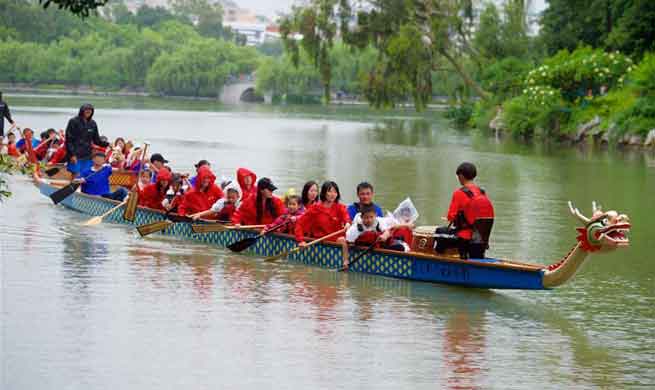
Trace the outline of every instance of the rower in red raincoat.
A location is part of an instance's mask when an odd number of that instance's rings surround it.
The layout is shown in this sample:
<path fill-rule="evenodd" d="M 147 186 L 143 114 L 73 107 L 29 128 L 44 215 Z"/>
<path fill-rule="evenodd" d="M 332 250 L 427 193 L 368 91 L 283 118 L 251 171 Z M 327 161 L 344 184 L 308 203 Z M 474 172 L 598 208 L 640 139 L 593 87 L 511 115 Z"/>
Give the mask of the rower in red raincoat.
<path fill-rule="evenodd" d="M 232 221 L 234 224 L 247 225 L 266 225 L 270 224 L 278 217 L 286 213 L 286 208 L 282 200 L 272 194 L 277 188 L 269 178 L 263 178 L 258 181 L 256 188 L 257 190 L 256 194 L 243 199 L 240 206 L 232 216 Z"/>
<path fill-rule="evenodd" d="M 320 196 L 320 202 L 310 206 L 296 223 L 295 232 L 296 238 L 299 243 L 304 242 L 304 236 L 319 238 L 344 228 L 344 226 L 349 226 L 350 218 L 345 205 L 339 202 L 340 198 L 340 194 L 335 182 L 327 182 L 322 185 Z M 334 190 L 332 197 L 328 199 L 328 191 Z"/>
<path fill-rule="evenodd" d="M 207 210 L 219 199 L 223 198 L 223 191 L 215 183 L 216 177 L 208 166 L 204 166 L 199 169 L 197 179 L 194 188 L 187 192 L 184 196 L 177 212 L 181 215 L 192 215 Z"/>
<path fill-rule="evenodd" d="M 322 184 L 319 197 L 321 202 L 316 203 L 309 207 L 296 223 L 295 230 L 295 235 L 299 247 L 305 247 L 307 244 L 304 239 L 305 236 L 320 238 L 340 230 L 347 230 L 350 225 L 350 217 L 347 211 L 346 206 L 340 203 L 340 192 L 337 184 L 332 181 L 327 181 Z M 349 263 L 348 250 L 348 245 L 343 234 L 331 240 L 342 245 L 343 266 L 347 267 Z"/>
<path fill-rule="evenodd" d="M 168 169 L 164 168 L 159 171 L 156 183 L 152 183 L 146 186 L 139 194 L 138 201 L 138 205 L 141 206 L 159 210 L 166 210 L 163 203 L 172 180 L 172 174 Z"/>
<path fill-rule="evenodd" d="M 236 174 L 239 185 L 241 189 L 241 200 L 242 202 L 246 199 L 251 195 L 257 196 L 257 189 L 256 185 L 257 175 L 253 172 L 245 168 L 238 168 Z"/>

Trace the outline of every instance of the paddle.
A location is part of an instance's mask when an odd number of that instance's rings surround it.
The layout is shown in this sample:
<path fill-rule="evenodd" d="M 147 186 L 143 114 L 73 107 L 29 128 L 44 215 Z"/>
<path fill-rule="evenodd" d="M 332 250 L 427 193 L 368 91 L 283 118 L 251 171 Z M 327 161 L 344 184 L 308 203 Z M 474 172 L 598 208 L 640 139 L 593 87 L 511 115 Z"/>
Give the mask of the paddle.
<path fill-rule="evenodd" d="M 103 219 L 112 213 L 116 210 L 121 207 L 127 203 L 127 200 L 124 200 L 124 201 L 120 203 L 106 212 L 99 216 L 96 216 L 90 219 L 84 223 L 81 224 L 84 226 L 92 226 L 97 225 L 101 223 Z"/>
<path fill-rule="evenodd" d="M 346 229 L 342 229 L 335 232 L 329 234 L 310 242 L 304 247 L 297 247 L 290 250 L 284 251 L 274 256 L 269 257 L 264 259 L 264 261 L 275 261 L 284 257 L 288 256 L 289 254 L 297 252 L 303 249 L 323 241 L 324 240 L 344 233 Z"/>
<path fill-rule="evenodd" d="M 193 215 L 187 216 L 182 216 L 176 215 L 166 214 L 167 219 L 164 220 L 138 226 L 137 229 L 142 238 L 153 233 L 161 231 L 176 223 L 185 222 L 191 222 Z"/>
<path fill-rule="evenodd" d="M 258 239 L 259 239 L 269 233 L 273 232 L 278 229 L 285 225 L 289 221 L 285 219 L 285 221 L 273 226 L 269 229 L 265 231 L 254 237 L 248 237 L 246 238 L 231 244 L 226 247 L 234 252 L 241 252 L 256 243 Z"/>
<path fill-rule="evenodd" d="M 46 176 L 47 174 L 50 178 L 51 177 L 56 174 L 60 171 L 60 168 L 58 167 L 53 167 L 46 170 L 45 169 Z"/>
<path fill-rule="evenodd" d="M 78 190 L 80 183 L 71 183 L 58 190 L 49 195 L 54 204 L 56 205 Z"/>
<path fill-rule="evenodd" d="M 56 205 L 75 192 L 80 187 L 81 183 L 74 181 L 49 195 L 55 205 Z M 101 169 L 84 178 L 87 179 L 93 176 L 102 171 Z"/>
<path fill-rule="evenodd" d="M 261 228 L 267 225 L 247 225 L 238 227 L 219 222 L 210 222 L 212 223 L 194 224 L 191 227 L 193 232 L 196 233 L 201 234 L 215 232 L 222 232 L 226 230 L 238 229 Z"/>
<path fill-rule="evenodd" d="M 137 208 L 138 204 L 138 185 L 140 178 L 145 162 L 144 162 L 149 144 L 148 142 L 144 142 L 144 147 L 142 152 L 141 161 L 138 172 L 137 177 L 137 181 L 131 191 L 129 195 L 128 202 L 123 214 L 123 218 L 128 221 L 134 222 Z"/>
<path fill-rule="evenodd" d="M 348 266 L 344 266 L 336 270 L 339 272 L 348 271 L 349 267 L 353 265 L 358 261 L 365 255 L 375 248 L 376 245 L 378 241 L 376 240 L 375 242 L 368 247 L 351 261 Z"/>

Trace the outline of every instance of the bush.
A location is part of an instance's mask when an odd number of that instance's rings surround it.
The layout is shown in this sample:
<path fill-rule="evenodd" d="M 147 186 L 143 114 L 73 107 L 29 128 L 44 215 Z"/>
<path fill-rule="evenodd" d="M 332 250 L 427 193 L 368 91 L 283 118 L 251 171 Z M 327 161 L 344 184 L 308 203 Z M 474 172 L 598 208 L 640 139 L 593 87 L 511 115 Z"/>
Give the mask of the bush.
<path fill-rule="evenodd" d="M 570 102 L 574 102 L 584 97 L 591 89 L 594 95 L 598 95 L 602 85 L 609 89 L 622 86 L 626 75 L 634 69 L 631 59 L 618 52 L 608 53 L 604 52 L 600 49 L 595 50 L 588 47 L 581 47 L 570 53 L 566 50 L 562 50 L 552 57 L 545 60 L 543 65 L 529 72 L 525 80 L 526 87 L 530 87 L 542 85 L 551 87 L 560 90 L 563 98 Z"/>
<path fill-rule="evenodd" d="M 641 62 L 630 76 L 630 78 L 637 92 L 642 96 L 655 96 L 655 53 L 647 53 Z"/>
<path fill-rule="evenodd" d="M 476 128 L 483 130 L 489 130 L 489 125 L 491 121 L 495 118 L 499 104 L 497 104 L 494 100 L 490 99 L 488 100 L 481 100 L 475 103 L 472 115 L 469 121 L 470 125 Z"/>
<path fill-rule="evenodd" d="M 469 103 L 463 103 L 458 106 L 450 106 L 445 113 L 445 117 L 451 120 L 456 127 L 461 128 L 465 127 L 469 124 L 473 111 L 473 105 Z"/>
<path fill-rule="evenodd" d="M 481 84 L 486 90 L 492 93 L 497 101 L 501 101 L 519 95 L 523 87 L 523 79 L 531 67 L 530 63 L 514 57 L 507 57 L 485 68 L 481 75 Z"/>
<path fill-rule="evenodd" d="M 503 116 L 506 126 L 513 135 L 525 138 L 530 138 L 534 136 L 540 136 L 559 135 L 561 124 L 566 122 L 570 116 L 570 110 L 565 107 L 564 103 L 558 93 L 551 88 L 547 87 L 535 87 L 529 89 L 522 95 L 509 100 L 503 104 L 504 112 Z"/>

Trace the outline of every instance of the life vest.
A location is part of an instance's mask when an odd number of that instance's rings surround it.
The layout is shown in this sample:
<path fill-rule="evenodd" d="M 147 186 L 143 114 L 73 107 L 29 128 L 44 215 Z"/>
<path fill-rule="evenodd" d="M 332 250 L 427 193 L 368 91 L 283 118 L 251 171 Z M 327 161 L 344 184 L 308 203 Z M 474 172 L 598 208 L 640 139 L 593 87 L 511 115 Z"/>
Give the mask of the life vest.
<path fill-rule="evenodd" d="M 376 242 L 376 241 L 382 232 L 379 222 L 377 222 L 374 230 L 365 230 L 365 226 L 360 223 L 357 224 L 357 228 L 360 233 L 355 241 L 355 245 L 365 246 L 369 246 Z"/>
<path fill-rule="evenodd" d="M 472 238 L 476 241 L 481 241 L 486 243 L 493 224 L 494 214 L 493 205 L 482 188 L 478 188 L 479 191 L 474 192 L 469 188 L 465 186 L 459 189 L 471 200 L 458 213 L 455 222 L 455 227 L 457 232 L 467 230 L 472 232 Z M 478 227 L 476 221 L 482 219 L 491 221 Z M 480 227 L 481 231 L 477 228 Z"/>

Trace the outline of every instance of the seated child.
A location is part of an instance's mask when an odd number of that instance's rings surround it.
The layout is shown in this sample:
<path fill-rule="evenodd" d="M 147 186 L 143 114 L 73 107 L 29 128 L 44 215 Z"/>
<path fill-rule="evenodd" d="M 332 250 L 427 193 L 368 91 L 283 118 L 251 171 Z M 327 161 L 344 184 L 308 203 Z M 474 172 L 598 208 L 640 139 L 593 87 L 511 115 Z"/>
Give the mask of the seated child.
<path fill-rule="evenodd" d="M 152 172 L 148 169 L 143 169 L 145 170 L 142 170 L 139 178 L 137 183 L 139 192 L 143 191 L 144 188 L 151 183 L 152 176 Z"/>
<path fill-rule="evenodd" d="M 177 213 L 178 206 L 181 202 L 185 192 L 188 187 L 184 185 L 184 180 L 183 176 L 178 173 L 173 173 L 172 175 L 171 184 L 162 203 L 162 205 L 167 212 L 173 213 Z"/>
<path fill-rule="evenodd" d="M 11 132 L 8 134 L 7 153 L 7 154 L 13 157 L 18 157 L 21 155 L 20 154 L 16 146 L 16 137 L 15 133 Z"/>
<path fill-rule="evenodd" d="M 230 183 L 224 189 L 225 196 L 214 203 L 211 208 L 192 217 L 195 220 L 202 218 L 216 219 L 221 222 L 230 223 L 232 216 L 240 204 L 240 192 L 237 186 Z"/>
<path fill-rule="evenodd" d="M 349 244 L 353 244 L 359 246 L 367 246 L 374 245 L 381 248 L 383 242 L 387 241 L 391 236 L 390 229 L 394 226 L 394 222 L 392 218 L 384 217 L 378 217 L 376 208 L 372 205 L 363 205 L 358 214 L 356 214 L 352 224 L 346 233 L 346 240 Z"/>
<path fill-rule="evenodd" d="M 295 193 L 295 189 L 291 189 L 285 194 L 284 201 L 288 212 L 280 216 L 272 223 L 266 226 L 265 231 L 267 231 L 276 226 L 283 225 L 275 230 L 278 232 L 289 234 L 294 234 L 296 221 L 304 214 L 305 209 L 301 207 L 301 197 Z"/>

